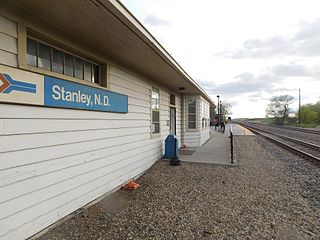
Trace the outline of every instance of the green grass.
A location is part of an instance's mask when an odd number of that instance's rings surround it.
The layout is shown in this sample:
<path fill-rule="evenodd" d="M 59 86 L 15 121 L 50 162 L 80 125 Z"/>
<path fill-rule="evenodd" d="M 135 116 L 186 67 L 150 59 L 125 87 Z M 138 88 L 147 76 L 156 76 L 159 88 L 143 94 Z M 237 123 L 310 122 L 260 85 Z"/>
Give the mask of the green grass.
<path fill-rule="evenodd" d="M 287 121 L 283 124 L 286 126 L 292 126 L 306 128 L 315 128 L 320 126 L 319 124 L 315 123 L 300 123 L 300 124 L 297 122 L 289 122 Z M 274 119 L 272 118 L 248 118 L 247 121 L 249 121 L 259 123 L 263 123 L 273 125 L 274 123 Z"/>
<path fill-rule="evenodd" d="M 288 123 L 284 125 L 299 127 L 306 128 L 314 128 L 319 127 L 319 124 L 315 124 L 315 123 L 313 124 L 309 123 L 311 124 L 305 123 Z"/>

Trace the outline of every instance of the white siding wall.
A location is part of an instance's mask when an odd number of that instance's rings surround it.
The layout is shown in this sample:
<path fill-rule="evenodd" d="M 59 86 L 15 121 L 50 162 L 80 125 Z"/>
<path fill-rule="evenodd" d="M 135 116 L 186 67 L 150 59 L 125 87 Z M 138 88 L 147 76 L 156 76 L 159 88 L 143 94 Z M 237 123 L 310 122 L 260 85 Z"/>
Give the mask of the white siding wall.
<path fill-rule="evenodd" d="M 205 99 L 200 96 L 195 96 L 197 100 L 196 107 L 197 105 L 197 128 L 195 131 L 187 129 L 188 123 L 187 109 L 188 107 L 188 97 L 190 97 L 191 96 L 187 96 L 185 97 L 184 98 L 184 106 L 186 110 L 185 113 L 185 122 L 184 135 L 183 137 L 184 141 L 183 143 L 190 147 L 194 147 L 203 145 L 210 137 L 210 131 L 209 122 L 207 126 L 208 127 L 202 127 L 202 118 L 204 118 L 208 119 L 209 117 L 209 104 Z"/>
<path fill-rule="evenodd" d="M 188 147 L 195 147 L 200 146 L 200 137 L 199 132 L 186 132 L 184 138 L 184 144 Z"/>
<path fill-rule="evenodd" d="M 169 128 L 170 128 L 167 123 L 168 123 L 170 117 L 169 106 L 169 99 L 170 95 L 169 93 L 162 90 L 160 90 L 160 128 L 161 136 L 163 136 L 162 140 L 161 151 L 161 155 L 164 155 L 165 149 L 165 138 L 169 133 Z"/>
<path fill-rule="evenodd" d="M 208 121 L 210 114 L 210 106 L 208 102 L 202 97 L 200 95 L 200 120 L 201 124 L 200 139 L 200 145 L 202 145 L 207 142 L 210 137 L 210 128 L 209 119 Z M 205 122 L 205 126 L 202 125 L 202 120 L 203 118 L 206 119 Z"/>
<path fill-rule="evenodd" d="M 197 114 L 196 119 L 197 123 L 197 130 L 189 130 L 188 127 L 188 98 L 193 96 L 185 96 L 184 99 L 184 110 L 185 108 L 184 115 L 185 122 L 184 127 L 184 137 L 183 135 L 184 142 L 183 142 L 187 147 L 191 147 L 200 146 L 200 139 L 199 128 L 201 127 L 199 119 L 199 113 L 200 105 L 199 96 L 195 96 L 196 98 L 196 108 Z"/>
<path fill-rule="evenodd" d="M 17 54 L 18 50 L 17 39 L 17 24 L 14 22 L 2 16 L 0 16 L 0 63 L 6 65 L 10 66 L 17 67 Z"/>
<path fill-rule="evenodd" d="M 123 114 L 39 107 L 13 105 L 0 103 L 0 235 L 0 239 L 23 239 L 34 234 L 79 208 L 94 200 L 145 171 L 163 154 L 163 141 L 168 133 L 166 122 L 169 118 L 169 94 L 164 89 L 160 89 L 161 99 L 161 138 L 151 138 L 151 108 L 150 103 L 151 85 L 137 77 L 111 66 L 110 77 L 110 87 L 112 91 L 129 95 L 129 114 Z M 180 99 L 177 95 L 177 120 L 181 119 Z M 177 133 L 182 124 L 178 123 Z"/>

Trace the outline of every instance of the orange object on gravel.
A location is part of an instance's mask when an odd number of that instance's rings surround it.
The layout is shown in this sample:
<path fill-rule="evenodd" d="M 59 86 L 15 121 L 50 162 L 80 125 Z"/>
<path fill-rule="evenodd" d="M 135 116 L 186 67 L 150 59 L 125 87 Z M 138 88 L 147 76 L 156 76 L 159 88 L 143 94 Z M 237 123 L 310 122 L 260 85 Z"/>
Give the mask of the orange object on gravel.
<path fill-rule="evenodd" d="M 133 190 L 137 189 L 140 185 L 134 181 L 131 181 L 121 187 L 122 189 L 127 190 Z"/>

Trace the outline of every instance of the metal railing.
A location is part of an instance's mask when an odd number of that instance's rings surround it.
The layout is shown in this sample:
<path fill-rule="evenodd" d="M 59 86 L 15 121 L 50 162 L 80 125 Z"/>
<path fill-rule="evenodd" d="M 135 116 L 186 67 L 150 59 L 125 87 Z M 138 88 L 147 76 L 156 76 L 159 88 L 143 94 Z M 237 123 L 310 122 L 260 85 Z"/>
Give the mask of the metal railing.
<path fill-rule="evenodd" d="M 234 140 L 233 131 L 232 124 L 230 121 L 230 136 L 229 136 L 231 143 L 231 164 L 235 163 L 234 162 Z"/>

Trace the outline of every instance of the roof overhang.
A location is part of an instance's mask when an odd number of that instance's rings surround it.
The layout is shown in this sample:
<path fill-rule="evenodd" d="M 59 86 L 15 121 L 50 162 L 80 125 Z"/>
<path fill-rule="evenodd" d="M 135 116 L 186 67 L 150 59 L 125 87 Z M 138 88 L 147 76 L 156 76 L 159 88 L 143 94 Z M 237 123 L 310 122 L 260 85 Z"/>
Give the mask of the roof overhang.
<path fill-rule="evenodd" d="M 209 101 L 210 105 L 215 105 L 207 94 L 182 68 L 134 16 L 117 0 L 61 0 L 50 1 L 36 0 L 10 0 L 18 7 L 47 22 L 56 26 L 63 31 L 83 41 L 110 56 L 119 63 L 166 87 L 175 92 L 180 92 L 185 94 L 200 95 Z M 183 91 L 178 89 L 184 89 Z"/>

